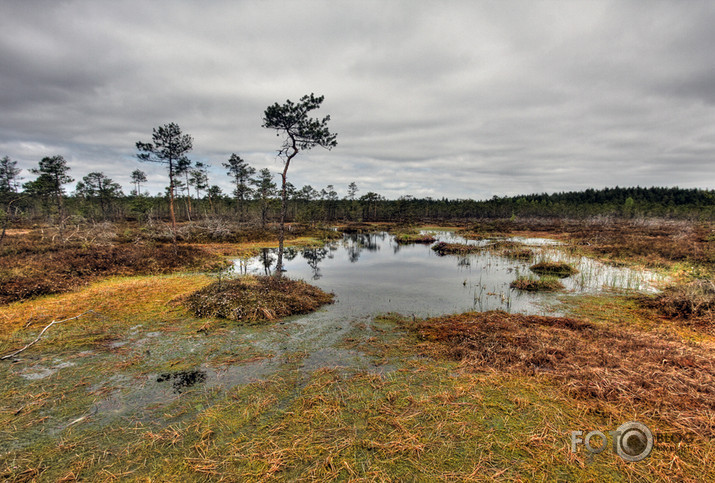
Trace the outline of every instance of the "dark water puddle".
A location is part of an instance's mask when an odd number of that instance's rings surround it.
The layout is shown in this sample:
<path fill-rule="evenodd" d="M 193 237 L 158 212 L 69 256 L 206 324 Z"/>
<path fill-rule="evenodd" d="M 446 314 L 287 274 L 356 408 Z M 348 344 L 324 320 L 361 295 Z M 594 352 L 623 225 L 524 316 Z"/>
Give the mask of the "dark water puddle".
<path fill-rule="evenodd" d="M 171 381 L 174 393 L 179 394 L 183 393 L 187 389 L 197 384 L 200 384 L 205 382 L 207 378 L 206 371 L 191 370 L 193 371 L 181 371 L 170 373 L 162 373 L 157 377 L 156 382 L 160 383 L 164 382 Z"/>

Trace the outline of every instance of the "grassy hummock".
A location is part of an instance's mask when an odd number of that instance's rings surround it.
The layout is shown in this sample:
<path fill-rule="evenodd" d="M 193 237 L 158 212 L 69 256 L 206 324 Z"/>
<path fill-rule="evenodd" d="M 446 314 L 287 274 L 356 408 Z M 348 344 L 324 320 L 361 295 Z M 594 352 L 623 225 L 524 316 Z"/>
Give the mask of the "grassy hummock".
<path fill-rule="evenodd" d="M 483 247 L 475 245 L 469 245 L 465 244 L 453 243 L 439 242 L 431 248 L 440 255 L 448 255 L 452 254 L 459 255 L 464 255 L 479 252 L 483 250 Z"/>
<path fill-rule="evenodd" d="M 430 244 L 436 241 L 436 238 L 430 234 L 408 233 L 397 234 L 394 238 L 396 243 L 401 244 Z"/>
<path fill-rule="evenodd" d="M 27 237 L 21 240 L 13 240 L 0 251 L 0 305 L 35 297 L 72 291 L 100 279 L 112 276 L 153 275 L 167 274 L 185 270 L 212 271 L 224 267 L 228 262 L 199 248 L 183 245 L 144 243 L 109 243 L 105 245 L 85 245 L 75 242 L 56 244 Z"/>
<path fill-rule="evenodd" d="M 566 263 L 562 262 L 540 262 L 530 267 L 530 270 L 535 273 L 541 275 L 556 276 L 554 277 L 565 278 L 578 273 L 578 270 Z"/>
<path fill-rule="evenodd" d="M 321 306 L 332 302 L 333 295 L 303 281 L 265 276 L 247 276 L 236 279 L 215 282 L 185 297 L 182 303 L 195 315 L 201 317 L 218 317 L 246 323 L 255 323 L 315 311 Z"/>
<path fill-rule="evenodd" d="M 555 291 L 564 289 L 564 285 L 556 278 L 547 276 L 542 278 L 526 277 L 522 276 L 511 282 L 510 287 L 515 289 L 532 292 Z"/>

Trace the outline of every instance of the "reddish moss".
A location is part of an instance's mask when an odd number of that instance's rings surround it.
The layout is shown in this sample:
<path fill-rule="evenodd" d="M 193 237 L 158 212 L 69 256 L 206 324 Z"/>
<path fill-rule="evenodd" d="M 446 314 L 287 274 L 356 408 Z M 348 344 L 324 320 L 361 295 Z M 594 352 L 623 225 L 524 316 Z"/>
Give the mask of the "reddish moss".
<path fill-rule="evenodd" d="M 662 419 L 709 438 L 715 437 L 712 416 L 715 410 L 715 350 L 704 345 L 692 346 L 675 337 L 603 325 L 570 318 L 521 315 L 493 311 L 480 313 L 469 313 L 414 321 L 410 319 L 400 320 L 401 324 L 415 332 L 424 340 L 423 350 L 431 355 L 459 360 L 472 370 L 479 371 L 490 369 L 531 375 L 539 374 L 559 382 L 575 397 L 615 403 L 622 407 L 637 406 L 642 414 Z"/>

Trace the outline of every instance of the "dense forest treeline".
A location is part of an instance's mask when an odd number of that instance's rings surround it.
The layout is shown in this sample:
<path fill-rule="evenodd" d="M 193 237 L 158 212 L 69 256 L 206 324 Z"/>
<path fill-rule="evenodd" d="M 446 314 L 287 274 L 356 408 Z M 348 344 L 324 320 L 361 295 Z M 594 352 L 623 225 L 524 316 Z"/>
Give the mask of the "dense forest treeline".
<path fill-rule="evenodd" d="M 298 188 L 288 183 L 286 221 L 306 223 L 359 221 L 411 222 L 520 217 L 585 218 L 594 216 L 683 218 L 709 220 L 715 219 L 715 190 L 649 187 L 592 189 L 578 191 L 493 198 L 488 200 L 416 198 L 408 195 L 391 201 L 373 191 L 360 195 L 356 182 L 347 186 L 347 196 L 339 197 L 333 184 L 319 190 L 309 185 Z M 164 220 L 169 217 L 170 205 L 169 189 L 162 195 L 142 194 L 142 184 L 147 181 L 145 174 L 137 169 L 129 175 L 134 187 L 129 194 L 124 194 L 120 185 L 99 172 L 90 173 L 77 182 L 71 192 L 65 187 L 75 181 L 70 175 L 70 169 L 61 156 L 43 159 L 32 173 L 37 175 L 36 179 L 21 184 L 16 162 L 5 157 L 0 160 L 0 202 L 3 225 L 24 225 L 46 222 L 72 223 L 85 221 Z M 187 164 L 177 174 L 174 184 L 176 220 L 187 221 L 213 216 L 230 217 L 242 222 L 265 225 L 276 221 L 280 213 L 280 193 L 273 174 L 266 169 L 257 171 L 235 154 L 224 165 L 235 187 L 232 193 L 224 193 L 218 185 L 209 185 L 207 165 L 201 163 Z"/>

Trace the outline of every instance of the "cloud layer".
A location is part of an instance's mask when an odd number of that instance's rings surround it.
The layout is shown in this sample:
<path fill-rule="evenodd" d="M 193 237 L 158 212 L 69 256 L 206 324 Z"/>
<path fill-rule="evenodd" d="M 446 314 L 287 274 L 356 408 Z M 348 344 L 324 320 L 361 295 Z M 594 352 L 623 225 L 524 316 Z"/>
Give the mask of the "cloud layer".
<path fill-rule="evenodd" d="M 336 186 L 343 194 L 349 182 L 356 181 L 362 194 L 372 190 L 391 198 L 404 195 L 478 199 L 501 195 L 621 185 L 650 185 L 714 188 L 715 182 L 715 5 L 711 2 L 603 2 L 343 2 L 339 1 L 161 2 L 26 1 L 0 4 L 0 155 L 10 155 L 24 170 L 35 166 L 42 156 L 62 154 L 69 160 L 75 179 L 91 171 L 102 171 L 128 188 L 130 172 L 138 167 L 150 174 L 149 190 L 159 192 L 167 182 L 160 167 L 136 162 L 135 141 L 149 141 L 153 127 L 175 121 L 196 140 L 191 158 L 212 164 L 211 181 L 229 191 L 229 181 L 220 165 L 235 151 L 257 168 L 281 169 L 274 153 L 281 141 L 260 126 L 263 111 L 269 104 L 313 92 L 327 97 L 319 115 L 330 114 L 339 145 L 331 152 L 316 150 L 302 154 L 288 174 L 295 185 Z"/>

